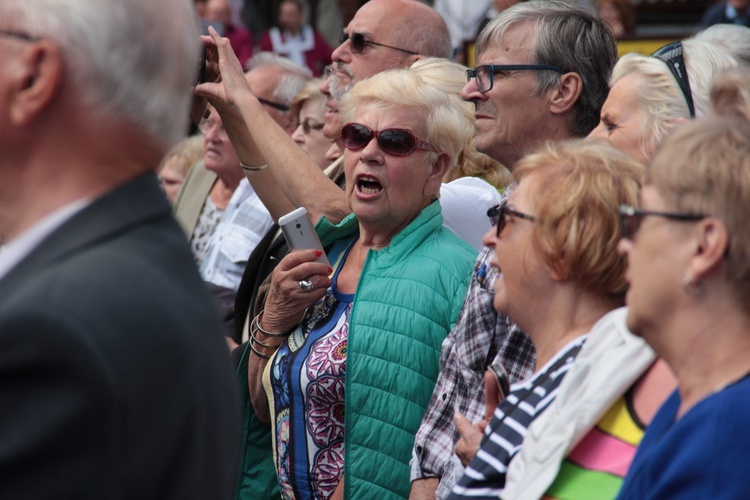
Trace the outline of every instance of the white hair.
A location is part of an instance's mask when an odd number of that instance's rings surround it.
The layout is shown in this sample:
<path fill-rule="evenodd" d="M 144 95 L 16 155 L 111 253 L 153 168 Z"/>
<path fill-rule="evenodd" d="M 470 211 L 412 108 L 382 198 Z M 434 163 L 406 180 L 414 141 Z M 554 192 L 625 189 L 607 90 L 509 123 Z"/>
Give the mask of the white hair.
<path fill-rule="evenodd" d="M 737 58 L 743 65 L 750 65 L 750 27 L 731 24 L 716 24 L 705 29 L 695 34 L 692 38 L 714 43 L 724 48 Z"/>
<path fill-rule="evenodd" d="M 190 87 L 196 83 L 198 71 L 199 47 L 197 23 L 191 0 L 137 0 L 115 1 L 89 0 L 1 0 L 0 5 L 0 19 L 12 19 L 11 28 L 31 35 L 52 40 L 63 54 L 67 82 L 80 93 L 80 99 L 93 115 L 107 119 L 124 119 L 139 126 L 156 139 L 171 145 L 184 137 L 188 121 Z"/>
<path fill-rule="evenodd" d="M 672 121 L 678 118 L 690 118 L 686 99 L 665 62 L 653 57 L 630 53 L 621 57 L 614 67 L 611 80 L 612 85 L 628 74 L 639 74 L 644 81 L 636 97 L 638 104 L 638 110 L 647 129 L 642 147 L 645 152 L 661 142 L 670 128 Z M 695 39 L 687 39 L 682 42 L 686 71 L 690 86 L 696 117 L 704 116 L 710 109 L 710 89 L 714 77 L 722 71 L 738 65 L 737 59 L 722 47 L 707 41 Z"/>
<path fill-rule="evenodd" d="M 280 102 L 287 105 L 291 103 L 292 99 L 313 76 L 311 70 L 294 62 L 290 59 L 271 52 L 258 52 L 246 64 L 247 69 L 246 74 L 253 70 L 266 65 L 274 65 L 279 67 L 283 70 L 284 74 L 280 77 L 279 82 L 273 92 L 273 97 Z"/>

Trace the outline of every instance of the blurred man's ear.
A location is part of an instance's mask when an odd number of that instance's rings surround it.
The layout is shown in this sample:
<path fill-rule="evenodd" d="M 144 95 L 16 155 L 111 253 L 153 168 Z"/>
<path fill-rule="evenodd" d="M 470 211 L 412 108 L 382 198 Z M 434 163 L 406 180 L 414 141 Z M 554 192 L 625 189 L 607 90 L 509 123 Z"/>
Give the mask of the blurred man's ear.
<path fill-rule="evenodd" d="M 28 43 L 22 50 L 18 58 L 11 61 L 9 70 L 13 83 L 10 111 L 10 118 L 18 125 L 28 125 L 49 106 L 61 89 L 65 75 L 65 67 L 62 56 L 58 48 L 51 41 L 43 39 Z"/>

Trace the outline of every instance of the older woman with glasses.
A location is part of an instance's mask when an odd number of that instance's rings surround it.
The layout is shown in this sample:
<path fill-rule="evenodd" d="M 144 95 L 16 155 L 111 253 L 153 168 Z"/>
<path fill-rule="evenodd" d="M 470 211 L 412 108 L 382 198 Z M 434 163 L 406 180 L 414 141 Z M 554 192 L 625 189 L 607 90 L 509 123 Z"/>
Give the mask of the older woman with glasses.
<path fill-rule="evenodd" d="M 323 134 L 323 130 L 325 123 L 325 102 L 326 96 L 320 90 L 323 79 L 313 79 L 306 84 L 293 98 L 291 102 L 291 110 L 297 121 L 297 125 L 291 136 L 295 142 L 313 161 L 316 165 L 322 169 L 326 168 L 331 163 L 325 155 L 334 142 Z"/>
<path fill-rule="evenodd" d="M 318 250 L 290 252 L 274 271 L 264 310 L 252 321 L 249 366 L 249 384 L 252 402 L 259 419 L 272 422 L 275 460 L 283 497 L 328 497 L 337 490 L 353 498 L 367 498 L 387 491 L 408 495 L 411 446 L 439 370 L 438 359 L 441 344 L 456 319 L 468 283 L 475 251 L 443 226 L 438 195 L 443 175 L 455 162 L 463 146 L 463 114 L 444 93 L 426 84 L 410 70 L 394 70 L 373 76 L 354 87 L 341 103 L 347 200 L 353 214 L 335 226 L 322 219 L 316 227 L 332 267 L 317 262 Z"/>
<path fill-rule="evenodd" d="M 528 380 L 512 385 L 508 395 L 495 410 L 480 447 L 453 491 L 451 498 L 497 498 L 503 491 L 508 464 L 521 447 L 528 426 L 543 413 L 556 396 L 559 385 L 587 338 L 608 335 L 615 327 L 611 311 L 623 305 L 626 288 L 624 259 L 616 251 L 619 235 L 619 221 L 613 208 L 625 203 L 634 205 L 645 167 L 608 145 L 580 140 L 551 145 L 519 161 L 514 171 L 518 184 L 506 203 L 490 213 L 497 225 L 485 237 L 485 244 L 494 248 L 493 266 L 502 272 L 495 283 L 494 306 L 528 334 L 536 349 L 537 361 L 535 372 Z M 460 441 L 456 453 L 466 444 Z"/>
<path fill-rule="evenodd" d="M 582 350 L 559 389 L 558 396 L 547 412 L 530 427 L 522 448 L 509 466 L 503 498 L 561 498 L 581 496 L 595 488 L 599 498 L 615 498 L 636 449 L 657 410 L 674 388 L 676 383 L 669 369 L 642 340 L 633 335 L 625 328 L 625 310 L 619 312 L 614 323 L 618 328 L 609 335 L 592 338 Z M 603 108 L 601 124 L 589 136 L 598 138 L 605 137 L 618 148 L 645 163 L 665 136 L 679 126 L 689 122 L 689 117 L 708 112 L 710 88 L 714 75 L 738 63 L 725 50 L 706 41 L 688 40 L 665 46 L 650 57 L 631 54 L 624 56 L 615 67 L 612 79 L 615 83 Z"/>
<path fill-rule="evenodd" d="M 739 118 L 711 118 L 686 126 L 667 139 L 654 158 L 641 197 L 642 210 L 624 206 L 620 209 L 627 232 L 619 247 L 628 260 L 628 327 L 644 338 L 674 372 L 679 388 L 669 397 L 647 429 L 620 493 L 620 498 L 744 498 L 747 492 L 750 404 L 750 234 L 747 222 L 750 213 L 750 123 Z"/>
<path fill-rule="evenodd" d="M 689 39 L 660 48 L 652 57 L 632 53 L 624 55 L 616 64 L 612 73 L 610 93 L 602 108 L 600 123 L 588 136 L 609 140 L 613 145 L 646 164 L 657 146 L 674 127 L 692 118 L 705 115 L 710 109 L 710 88 L 714 77 L 722 71 L 739 65 L 737 59 L 724 48 L 711 42 L 697 39 Z"/>

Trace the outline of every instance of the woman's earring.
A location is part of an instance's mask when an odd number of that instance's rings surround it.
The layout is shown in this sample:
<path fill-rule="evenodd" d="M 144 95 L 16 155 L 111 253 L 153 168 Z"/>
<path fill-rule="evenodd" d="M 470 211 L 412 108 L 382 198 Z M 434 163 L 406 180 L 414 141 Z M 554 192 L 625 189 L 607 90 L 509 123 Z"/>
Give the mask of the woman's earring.
<path fill-rule="evenodd" d="M 691 277 L 686 277 L 682 283 L 683 288 L 689 296 L 699 296 L 702 294 L 703 290 L 702 286 L 699 281 L 693 281 Z"/>

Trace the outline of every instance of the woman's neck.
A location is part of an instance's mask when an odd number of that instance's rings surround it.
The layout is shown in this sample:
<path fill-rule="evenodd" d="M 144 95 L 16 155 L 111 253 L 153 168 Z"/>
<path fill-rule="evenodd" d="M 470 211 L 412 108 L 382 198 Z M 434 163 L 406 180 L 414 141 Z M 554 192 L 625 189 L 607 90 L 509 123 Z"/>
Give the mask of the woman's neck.
<path fill-rule="evenodd" d="M 537 357 L 535 372 L 539 370 L 553 358 L 558 352 L 575 339 L 590 332 L 596 322 L 603 316 L 620 305 L 610 300 L 604 300 L 598 295 L 573 289 L 569 292 L 554 294 L 554 298 L 545 307 L 546 314 L 538 316 L 528 332 L 536 351 Z"/>
<path fill-rule="evenodd" d="M 655 345 L 655 349 L 673 369 L 676 376 L 681 397 L 681 403 L 678 413 L 678 418 L 686 413 L 701 400 L 741 379 L 750 372 L 750 318 L 735 309 L 733 302 L 717 309 L 696 307 L 684 314 L 667 329 L 661 333 L 673 348 L 664 347 L 660 344 Z"/>
<path fill-rule="evenodd" d="M 233 185 L 229 184 L 221 178 L 218 178 L 214 184 L 210 192 L 211 200 L 217 208 L 222 209 L 226 208 L 231 198 L 239 183 L 239 181 Z"/>

